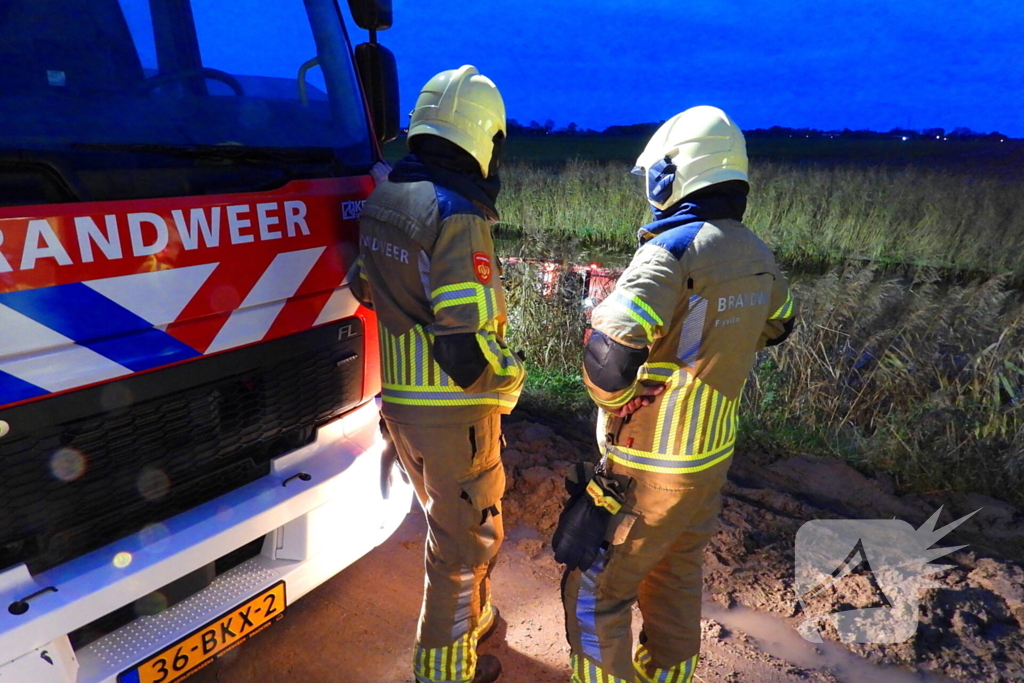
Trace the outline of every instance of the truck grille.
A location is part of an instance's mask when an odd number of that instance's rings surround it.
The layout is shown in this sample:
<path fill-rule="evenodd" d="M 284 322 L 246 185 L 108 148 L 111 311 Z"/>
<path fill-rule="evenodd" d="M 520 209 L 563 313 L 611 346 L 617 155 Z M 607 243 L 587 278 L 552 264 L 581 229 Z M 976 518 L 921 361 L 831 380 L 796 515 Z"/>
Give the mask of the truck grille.
<path fill-rule="evenodd" d="M 2 411 L 12 430 L 0 443 L 0 570 L 23 561 L 36 574 L 187 510 L 268 474 L 271 459 L 314 440 L 317 428 L 360 403 L 362 391 L 362 323 L 355 317 L 307 332 Z"/>

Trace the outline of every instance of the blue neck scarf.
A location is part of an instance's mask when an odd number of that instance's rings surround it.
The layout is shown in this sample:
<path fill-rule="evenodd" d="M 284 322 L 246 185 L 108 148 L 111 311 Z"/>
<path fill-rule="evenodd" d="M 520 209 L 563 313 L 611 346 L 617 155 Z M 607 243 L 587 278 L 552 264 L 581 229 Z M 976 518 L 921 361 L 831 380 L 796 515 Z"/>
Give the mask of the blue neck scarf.
<path fill-rule="evenodd" d="M 638 229 L 638 241 L 642 244 L 655 236 L 673 228 L 692 223 L 727 219 L 742 220 L 746 208 L 747 196 L 740 194 L 709 194 L 702 196 L 685 198 L 679 203 L 662 211 L 651 206 L 656 220 Z"/>

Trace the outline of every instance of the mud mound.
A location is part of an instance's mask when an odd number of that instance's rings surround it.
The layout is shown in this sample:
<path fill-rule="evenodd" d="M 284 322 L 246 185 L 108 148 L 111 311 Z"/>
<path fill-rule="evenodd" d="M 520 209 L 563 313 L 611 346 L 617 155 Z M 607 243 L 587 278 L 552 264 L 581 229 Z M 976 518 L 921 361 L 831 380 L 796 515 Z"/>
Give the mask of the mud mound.
<path fill-rule="evenodd" d="M 941 506 L 940 524 L 946 524 L 980 508 L 979 512 L 937 545 L 946 546 L 969 544 L 966 549 L 939 560 L 951 568 L 933 578 L 943 587 L 922 593 L 918 631 L 908 642 L 891 645 L 846 644 L 847 648 L 874 662 L 905 665 L 938 672 L 961 681 L 1010 681 L 1024 678 L 1024 513 L 1009 504 L 975 494 L 898 496 L 890 479 L 868 477 L 836 459 L 801 455 L 770 463 L 756 454 L 737 454 L 724 494 L 720 527 L 705 551 L 704 588 L 713 600 L 727 607 L 737 604 L 785 617 L 794 628 L 810 615 L 803 614 L 793 589 L 795 534 L 806 521 L 828 519 L 902 519 L 917 528 Z M 555 526 L 565 496 L 563 478 L 571 464 L 582 459 L 596 462 L 599 458 L 587 427 L 511 420 L 505 426 L 506 448 L 503 455 L 509 482 L 505 505 L 509 529 L 520 521 L 537 531 L 541 540 L 527 542 L 539 561 L 552 562 L 544 549 Z M 856 576 L 814 608 L 815 614 L 873 607 L 879 603 L 877 587 L 864 576 Z M 826 639 L 840 640 L 834 628 L 826 625 L 821 632 Z M 708 638 L 717 638 L 715 626 L 708 623 Z"/>
<path fill-rule="evenodd" d="M 573 463 L 586 459 L 595 462 L 599 459 L 596 448 L 579 438 L 569 439 L 561 435 L 552 427 L 532 422 L 509 421 L 503 427 L 506 444 L 502 455 L 508 481 L 503 506 L 506 527 L 510 528 L 521 522 L 539 531 L 548 540 L 554 530 L 565 497 L 564 477 Z"/>
<path fill-rule="evenodd" d="M 914 638 L 899 644 L 845 644 L 851 650 L 877 663 L 910 665 L 936 671 L 960 681 L 1007 681 L 1024 679 L 1024 568 L 1012 559 L 1020 557 L 1024 543 L 1022 512 L 1005 503 L 973 494 L 896 497 L 889 481 L 871 479 L 839 461 L 811 456 L 796 456 L 764 467 L 755 456 L 739 454 L 725 489 L 720 527 L 705 552 L 705 590 L 723 605 L 739 604 L 789 617 L 794 627 L 811 615 L 802 613 L 794 591 L 794 553 L 796 532 L 804 522 L 814 519 L 902 519 L 918 527 L 941 506 L 940 526 L 982 507 L 977 514 L 936 545 L 945 546 L 969 545 L 967 549 L 937 560 L 951 567 L 934 578 L 943 587 L 922 593 L 919 626 Z M 814 615 L 880 606 L 878 587 L 863 575 L 853 577 L 814 609 Z M 826 638 L 840 640 L 833 626 L 826 622 L 821 634 Z"/>

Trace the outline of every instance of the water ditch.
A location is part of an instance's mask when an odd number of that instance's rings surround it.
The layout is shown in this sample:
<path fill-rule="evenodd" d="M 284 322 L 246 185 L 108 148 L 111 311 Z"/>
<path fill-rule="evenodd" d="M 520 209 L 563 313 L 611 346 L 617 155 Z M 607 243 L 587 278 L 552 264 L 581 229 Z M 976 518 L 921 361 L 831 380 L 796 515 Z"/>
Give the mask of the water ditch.
<path fill-rule="evenodd" d="M 702 607 L 702 616 L 717 621 L 728 630 L 740 630 L 755 639 L 758 649 L 794 665 L 808 669 L 827 670 L 842 683 L 877 683 L 882 680 L 888 683 L 954 683 L 952 679 L 938 674 L 889 665 L 875 664 L 845 649 L 842 645 L 832 642 L 812 643 L 806 640 L 785 620 L 779 617 L 738 605 L 726 608 L 706 598 Z"/>

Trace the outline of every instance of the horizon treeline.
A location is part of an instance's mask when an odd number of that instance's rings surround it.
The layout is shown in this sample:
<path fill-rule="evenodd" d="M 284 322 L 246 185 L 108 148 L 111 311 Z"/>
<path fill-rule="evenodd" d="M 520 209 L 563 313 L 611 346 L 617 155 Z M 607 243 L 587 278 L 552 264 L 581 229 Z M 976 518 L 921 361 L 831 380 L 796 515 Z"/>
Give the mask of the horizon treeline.
<path fill-rule="evenodd" d="M 825 130 L 813 128 L 793 128 L 781 126 L 773 126 L 769 128 L 757 128 L 743 131 L 748 138 L 794 138 L 866 140 L 871 139 L 926 140 L 980 140 L 1003 141 L 1011 137 L 997 131 L 989 132 L 978 132 L 966 127 L 958 127 L 948 130 L 939 127 L 922 129 L 894 128 L 888 131 L 877 131 L 865 129 L 845 129 Z M 535 120 L 525 124 L 515 119 L 508 119 L 509 134 L 518 136 L 529 135 L 558 135 L 571 136 L 576 135 L 622 137 L 639 137 L 652 135 L 664 122 L 655 122 L 610 126 L 600 130 L 581 127 L 573 121 L 559 128 L 551 118 L 542 123 Z"/>

